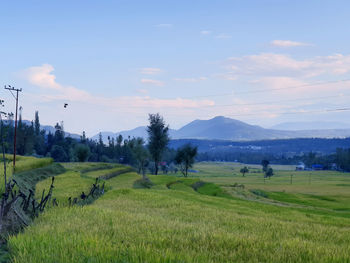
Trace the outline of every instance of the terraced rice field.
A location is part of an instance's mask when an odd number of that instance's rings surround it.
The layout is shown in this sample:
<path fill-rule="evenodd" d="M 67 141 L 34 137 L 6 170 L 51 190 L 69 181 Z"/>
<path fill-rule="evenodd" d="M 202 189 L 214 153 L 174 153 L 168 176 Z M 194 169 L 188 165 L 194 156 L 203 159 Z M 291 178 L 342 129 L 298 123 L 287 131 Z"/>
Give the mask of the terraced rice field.
<path fill-rule="evenodd" d="M 350 175 L 333 172 L 312 172 L 309 184 L 309 173 L 302 172 L 294 175 L 292 184 L 290 184 L 290 174 L 294 171 L 278 170 L 274 177 L 264 182 L 258 168 L 244 178 L 239 172 L 239 165 L 227 164 L 203 163 L 196 165 L 195 169 L 200 171 L 185 179 L 178 174 L 149 176 L 153 184 L 150 188 L 135 188 L 135 181 L 140 179 L 139 175 L 125 167 L 103 164 L 75 163 L 64 165 L 67 171 L 56 177 L 54 195 L 62 205 L 50 208 L 22 233 L 10 238 L 8 244 L 13 262 L 206 262 L 350 262 L 350 228 L 349 193 Z M 69 207 L 65 201 L 69 196 L 76 195 L 87 190 L 98 176 L 106 185 L 106 193 L 90 205 Z M 48 179 L 37 184 L 37 195 L 50 183 Z M 112 177 L 105 176 L 122 168 L 126 170 Z"/>

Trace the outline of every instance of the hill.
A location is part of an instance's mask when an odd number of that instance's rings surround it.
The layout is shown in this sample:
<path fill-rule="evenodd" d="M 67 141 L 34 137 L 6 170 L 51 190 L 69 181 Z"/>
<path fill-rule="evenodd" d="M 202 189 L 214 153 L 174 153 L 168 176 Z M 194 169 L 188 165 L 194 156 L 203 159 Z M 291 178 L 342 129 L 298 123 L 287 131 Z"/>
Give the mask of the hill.
<path fill-rule="evenodd" d="M 50 133 L 54 134 L 55 132 L 55 128 L 53 126 L 49 125 L 40 125 L 40 129 L 43 130 L 45 130 L 46 134 Z M 80 139 L 80 135 L 72 133 L 65 131 L 65 135 L 66 137 L 70 137 L 74 139 Z M 25 125 L 29 126 L 33 123 L 31 121 L 27 120 L 22 120 L 22 121 Z M 8 120 L 4 120 L 3 123 L 8 126 L 9 122 Z M 13 120 L 12 122 L 14 123 Z"/>
<path fill-rule="evenodd" d="M 221 116 L 216 117 L 208 120 L 195 120 L 177 130 L 170 130 L 170 135 L 172 139 L 195 139 L 218 140 L 244 141 L 265 140 L 298 138 L 344 138 L 350 136 L 350 129 L 323 129 L 301 130 L 296 131 L 288 130 L 266 129 L 256 125 L 251 125 L 241 121 Z M 129 137 L 140 137 L 147 138 L 146 126 L 141 126 L 134 129 L 114 133 L 112 132 L 101 132 L 104 142 L 108 142 L 107 138 L 108 136 L 115 137 L 120 134 L 125 138 Z M 92 139 L 98 139 L 100 135 L 96 134 Z"/>

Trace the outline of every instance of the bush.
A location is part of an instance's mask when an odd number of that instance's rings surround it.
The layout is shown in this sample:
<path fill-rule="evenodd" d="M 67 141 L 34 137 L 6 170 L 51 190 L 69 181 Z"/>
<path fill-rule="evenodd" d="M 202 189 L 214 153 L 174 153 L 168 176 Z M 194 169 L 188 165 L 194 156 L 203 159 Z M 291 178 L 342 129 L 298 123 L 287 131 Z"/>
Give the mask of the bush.
<path fill-rule="evenodd" d="M 89 158 L 90 154 L 90 150 L 88 146 L 83 144 L 78 144 L 75 146 L 74 153 L 74 154 L 79 162 L 84 162 Z"/>
<path fill-rule="evenodd" d="M 68 160 L 68 156 L 63 147 L 62 147 L 58 145 L 54 145 L 52 148 L 51 152 L 51 156 L 55 161 L 60 162 L 66 162 Z"/>

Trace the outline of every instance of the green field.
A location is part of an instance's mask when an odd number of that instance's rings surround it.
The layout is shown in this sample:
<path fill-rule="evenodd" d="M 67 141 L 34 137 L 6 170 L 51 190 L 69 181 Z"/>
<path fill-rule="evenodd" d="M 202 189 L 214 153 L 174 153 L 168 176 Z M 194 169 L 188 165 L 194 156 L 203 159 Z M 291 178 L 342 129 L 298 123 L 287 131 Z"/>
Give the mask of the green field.
<path fill-rule="evenodd" d="M 39 159 L 34 157 L 30 157 L 18 156 L 17 154 L 16 161 L 16 168 L 15 172 L 17 173 L 34 169 L 42 167 L 50 164 L 54 161 L 50 158 L 43 158 Z M 5 155 L 6 161 L 6 167 L 7 181 L 8 181 L 12 178 L 13 170 L 13 156 L 8 154 Z M 5 188 L 4 183 L 4 176 L 0 176 L 0 194 L 2 194 L 3 193 Z M 4 164 L 1 160 L 0 170 L 0 174 L 3 175 L 5 167 L 4 168 Z"/>
<path fill-rule="evenodd" d="M 259 166 L 252 166 L 249 173 L 244 177 L 238 172 L 242 165 L 231 163 L 198 163 L 194 168 L 198 173 L 191 173 L 189 178 L 184 178 L 177 174 L 149 176 L 153 184 L 150 188 L 142 188 L 142 184 L 136 183 L 141 177 L 129 168 L 118 165 L 87 163 L 70 163 L 64 165 L 66 172 L 56 177 L 53 196 L 58 200 L 59 206 L 50 208 L 40 216 L 23 232 L 9 238 L 8 245 L 12 262 L 210 262 L 350 262 L 350 174 L 333 172 L 296 172 L 285 166 L 275 167 L 275 175 L 270 179 L 264 180 Z M 106 184 L 106 193 L 89 205 L 68 207 L 67 199 L 89 189 L 97 177 Z M 41 191 L 49 186 L 50 178 L 37 183 L 36 196 L 40 196 Z"/>

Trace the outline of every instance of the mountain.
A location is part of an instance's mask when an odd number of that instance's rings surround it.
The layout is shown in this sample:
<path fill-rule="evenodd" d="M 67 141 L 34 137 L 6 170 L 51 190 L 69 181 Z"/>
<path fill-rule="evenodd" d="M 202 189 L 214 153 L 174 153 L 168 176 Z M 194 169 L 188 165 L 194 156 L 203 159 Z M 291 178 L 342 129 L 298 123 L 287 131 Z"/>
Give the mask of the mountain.
<path fill-rule="evenodd" d="M 218 116 L 214 118 L 209 120 L 196 120 L 186 125 L 177 131 L 174 136 L 174 139 L 186 138 L 207 139 L 235 140 L 239 141 L 242 140 L 257 140 L 268 139 L 283 138 L 287 138 L 292 135 L 283 131 L 271 130 L 265 129 L 259 126 L 254 125 L 250 125 L 241 121 L 224 117 L 222 116 Z"/>
<path fill-rule="evenodd" d="M 46 134 L 50 133 L 54 134 L 55 132 L 55 128 L 53 126 L 47 125 L 40 125 L 40 129 L 43 130 L 45 130 Z M 66 137 L 70 137 L 74 139 L 80 139 L 80 135 L 72 133 L 66 132 L 65 130 L 65 135 Z M 26 125 L 30 126 L 33 123 L 30 121 L 26 120 L 22 120 L 22 122 Z M 8 122 L 7 120 L 3 120 L 5 121 L 3 122 L 7 124 Z"/>
<path fill-rule="evenodd" d="M 350 124 L 341 122 L 321 121 L 317 121 L 319 122 L 286 122 L 275 125 L 271 127 L 271 129 L 284 130 L 314 130 L 335 129 L 350 129 Z"/>
<path fill-rule="evenodd" d="M 123 137 L 123 138 L 134 137 L 141 137 L 145 139 L 146 140 L 148 136 L 147 129 L 147 127 L 145 126 L 140 126 L 138 127 L 130 130 L 126 130 L 114 133 L 112 132 L 101 132 L 102 138 L 104 143 L 108 143 L 108 136 L 111 138 L 115 138 L 120 135 L 124 136 Z M 99 140 L 99 134 L 95 134 L 91 139 L 95 140 Z M 169 130 L 169 134 L 171 135 L 175 132 L 177 131 L 170 129 Z"/>
<path fill-rule="evenodd" d="M 279 139 L 302 138 L 341 138 L 350 137 L 350 129 L 314 129 L 298 130 L 266 129 L 256 125 L 251 125 L 238 120 L 233 119 L 221 116 L 218 116 L 208 120 L 195 120 L 184 126 L 178 130 L 171 130 L 169 132 L 171 139 L 195 139 L 218 140 L 243 141 L 264 140 Z M 112 133 L 114 132 L 102 132 L 103 141 L 107 143 L 107 136 L 115 137 L 114 138 L 120 134 L 125 138 L 129 137 L 140 137 L 147 138 L 146 126 L 141 126 L 131 130 Z M 99 136 L 98 134 L 92 137 L 92 139 L 98 140 Z"/>
<path fill-rule="evenodd" d="M 127 130 L 114 133 L 115 132 L 101 132 L 102 138 L 105 143 L 108 142 L 108 137 L 112 138 L 116 138 L 117 136 L 122 135 L 124 139 L 125 138 L 128 138 L 128 136 L 133 137 L 138 137 L 147 138 L 147 135 L 146 126 L 140 126 L 131 130 Z M 99 140 L 99 134 L 95 134 L 91 139 L 95 140 Z"/>

